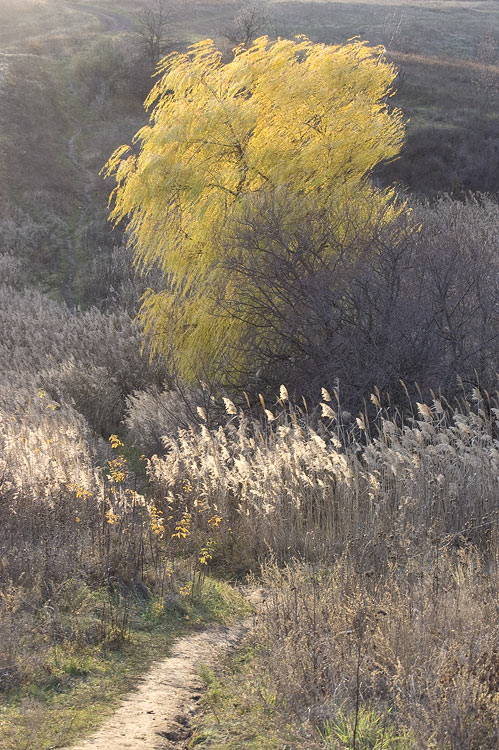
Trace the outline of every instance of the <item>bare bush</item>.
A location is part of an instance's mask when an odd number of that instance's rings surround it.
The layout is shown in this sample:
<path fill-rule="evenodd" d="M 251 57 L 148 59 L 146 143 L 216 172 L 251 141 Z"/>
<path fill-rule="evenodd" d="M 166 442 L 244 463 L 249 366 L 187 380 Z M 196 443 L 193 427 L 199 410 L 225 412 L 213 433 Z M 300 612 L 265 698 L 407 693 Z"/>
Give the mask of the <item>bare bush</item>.
<path fill-rule="evenodd" d="M 241 358 L 250 367 L 223 374 L 237 386 L 254 391 L 283 381 L 299 394 L 316 394 L 321 386 L 340 382 L 344 407 L 355 411 L 362 407 L 362 400 L 377 385 L 400 402 L 406 399 L 399 380 L 405 381 L 414 396 L 416 381 L 428 396 L 429 388 L 440 389 L 451 399 L 461 388 L 460 379 L 469 384 L 478 381 L 487 389 L 495 386 L 495 363 L 499 356 L 497 288 L 498 271 L 496 249 L 498 239 L 499 211 L 497 203 L 486 197 L 471 198 L 462 203 L 444 198 L 432 204 L 414 204 L 412 213 L 389 225 L 366 205 L 354 215 L 330 208 L 325 216 L 315 215 L 299 228 L 290 229 L 287 214 L 290 208 L 285 198 L 271 195 L 251 206 L 245 219 L 234 228 L 218 260 L 239 290 L 237 297 L 219 313 L 233 319 L 250 320 Z"/>
<path fill-rule="evenodd" d="M 415 207 L 415 218 L 422 223 L 421 231 L 414 236 L 414 260 L 419 265 L 410 276 L 422 293 L 417 303 L 427 311 L 426 327 L 434 342 L 434 353 L 421 379 L 428 385 L 430 381 L 448 394 L 459 377 L 471 383 L 477 380 L 486 388 L 493 388 L 496 375 L 495 363 L 499 353 L 499 342 L 497 331 L 499 310 L 496 304 L 499 278 L 495 248 L 499 238 L 499 206 L 493 199 L 478 196 L 461 203 L 444 198 L 432 205 Z"/>
<path fill-rule="evenodd" d="M 53 198 L 44 191 L 33 192 L 32 203 L 29 210 L 25 210 L 7 201 L 0 210 L 0 253 L 11 254 L 20 259 L 24 259 L 36 273 L 43 269 L 52 271 L 57 269 L 57 248 L 60 244 L 61 233 L 64 229 L 64 222 L 58 211 Z"/>
<path fill-rule="evenodd" d="M 163 279 L 162 274 L 158 269 L 142 274 L 134 267 L 132 250 L 127 246 L 113 247 L 109 254 L 104 253 L 98 257 L 93 259 L 79 281 L 82 299 L 90 306 L 109 311 L 114 310 L 125 310 L 133 319 L 137 315 L 141 302 L 141 297 L 148 288 L 158 290 Z"/>
<path fill-rule="evenodd" d="M 495 194 L 499 189 L 499 183 L 497 171 L 494 166 L 499 146 L 499 128 L 495 119 L 473 115 L 467 124 L 428 124 L 408 130 L 405 146 L 399 159 L 377 170 L 381 174 L 384 184 L 399 183 L 406 189 L 418 194 L 433 197 L 448 193 L 461 199 L 469 191 L 477 191 Z"/>
<path fill-rule="evenodd" d="M 233 47 L 243 46 L 247 48 L 257 37 L 268 33 L 271 20 L 268 12 L 264 6 L 260 3 L 254 2 L 247 2 L 242 5 L 239 13 L 233 20 L 224 30 L 223 34 Z"/>
<path fill-rule="evenodd" d="M 138 20 L 138 27 L 136 33 L 140 47 L 152 66 L 155 66 L 168 49 L 168 45 L 171 38 L 171 26 L 173 15 L 173 9 L 171 0 L 147 0 L 140 10 Z"/>

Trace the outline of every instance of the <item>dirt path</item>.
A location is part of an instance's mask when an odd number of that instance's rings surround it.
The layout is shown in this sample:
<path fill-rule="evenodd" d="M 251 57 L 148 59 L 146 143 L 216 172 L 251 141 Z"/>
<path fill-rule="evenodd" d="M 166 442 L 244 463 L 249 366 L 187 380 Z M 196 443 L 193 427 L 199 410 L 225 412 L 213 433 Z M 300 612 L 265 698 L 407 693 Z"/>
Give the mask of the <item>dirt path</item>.
<path fill-rule="evenodd" d="M 74 10 L 90 15 L 98 19 L 103 25 L 103 32 L 112 34 L 124 31 L 133 31 L 135 27 L 133 21 L 124 15 L 113 10 L 101 8 L 75 3 L 68 3 L 68 6 Z"/>
<path fill-rule="evenodd" d="M 41 55 L 37 55 L 30 53 L 21 53 L 1 52 L 0 50 L 0 58 L 30 58 L 35 59 L 38 61 L 41 59 L 46 59 L 46 56 Z"/>
<path fill-rule="evenodd" d="M 179 640 L 174 646 L 169 657 L 155 664 L 141 680 L 138 688 L 124 698 L 118 710 L 97 732 L 93 737 L 64 750 L 178 750 L 185 747 L 185 742 L 190 735 L 190 722 L 203 686 L 199 674 L 200 664 L 214 666 L 223 654 L 239 643 L 251 626 L 250 618 L 228 628 L 217 625 Z"/>

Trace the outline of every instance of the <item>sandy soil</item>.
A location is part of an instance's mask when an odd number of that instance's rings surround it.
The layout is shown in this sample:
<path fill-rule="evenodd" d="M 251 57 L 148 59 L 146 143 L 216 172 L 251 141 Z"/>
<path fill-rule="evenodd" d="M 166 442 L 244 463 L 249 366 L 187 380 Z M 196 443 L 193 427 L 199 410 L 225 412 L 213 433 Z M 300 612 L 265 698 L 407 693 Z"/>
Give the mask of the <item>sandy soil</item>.
<path fill-rule="evenodd" d="M 223 654 L 239 643 L 252 624 L 250 619 L 239 622 L 231 627 L 212 626 L 202 631 L 181 639 L 175 644 L 169 657 L 155 664 L 146 675 L 142 677 L 136 690 L 123 698 L 121 705 L 112 717 L 106 721 L 93 737 L 64 750 L 170 750 L 182 748 L 191 733 L 190 724 L 203 687 L 199 674 L 201 664 L 214 666 Z"/>

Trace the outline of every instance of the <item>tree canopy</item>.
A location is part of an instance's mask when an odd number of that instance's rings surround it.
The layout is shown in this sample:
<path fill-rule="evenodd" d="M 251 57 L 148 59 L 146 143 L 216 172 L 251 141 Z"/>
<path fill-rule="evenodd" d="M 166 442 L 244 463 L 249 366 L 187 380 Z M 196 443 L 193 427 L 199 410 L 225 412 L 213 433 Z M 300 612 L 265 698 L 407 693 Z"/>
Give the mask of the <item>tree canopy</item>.
<path fill-rule="evenodd" d="M 145 103 L 151 110 L 150 123 L 135 135 L 135 152 L 124 146 L 116 150 L 106 166 L 107 174 L 116 176 L 117 184 L 112 197 L 111 217 L 116 221 L 126 219 L 138 266 L 145 270 L 158 265 L 164 273 L 164 289 L 144 295 L 140 316 L 157 350 L 175 349 L 182 374 L 191 378 L 212 367 L 241 366 L 248 353 L 240 342 L 258 323 L 250 309 L 235 314 L 241 281 L 226 260 L 232 244 L 242 253 L 238 229 L 268 196 L 286 205 L 286 227 L 304 227 L 312 214 L 326 216 L 334 205 L 336 231 L 347 235 L 350 221 L 337 222 L 343 206 L 347 215 L 367 213 L 389 223 L 398 212 L 391 190 L 375 189 L 368 177 L 377 163 L 396 157 L 405 136 L 401 111 L 388 105 L 396 70 L 383 58 L 383 49 L 356 40 L 341 46 L 318 45 L 306 38 L 272 41 L 262 36 L 248 48 L 239 47 L 232 62 L 225 64 L 211 39 L 192 46 L 187 54 L 171 53 L 157 66 L 160 77 Z M 325 242 L 319 251 L 325 256 L 337 251 L 337 244 Z M 250 250 L 257 265 L 259 249 L 253 245 Z"/>

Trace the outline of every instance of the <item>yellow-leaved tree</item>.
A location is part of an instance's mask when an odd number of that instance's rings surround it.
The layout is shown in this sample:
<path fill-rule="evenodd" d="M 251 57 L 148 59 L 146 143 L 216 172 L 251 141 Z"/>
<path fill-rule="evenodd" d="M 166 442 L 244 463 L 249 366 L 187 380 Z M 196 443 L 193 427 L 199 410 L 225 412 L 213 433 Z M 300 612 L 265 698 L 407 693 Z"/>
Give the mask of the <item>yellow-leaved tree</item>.
<path fill-rule="evenodd" d="M 146 331 L 151 334 L 153 349 L 174 351 L 182 374 L 189 379 L 216 372 L 248 372 L 251 347 L 246 343 L 265 336 L 272 347 L 273 321 L 260 322 L 258 304 L 238 305 L 245 284 L 234 263 L 227 262 L 232 243 L 239 254 L 250 253 L 253 268 L 269 249 L 257 244 L 242 251 L 239 230 L 269 197 L 286 206 L 285 228 L 304 227 L 312 215 L 326 217 L 333 210 L 336 236 L 353 232 L 351 217 L 357 215 L 356 232 L 367 214 L 382 223 L 390 223 L 399 211 L 392 191 L 374 188 L 368 177 L 377 164 L 397 156 L 405 133 L 400 111 L 387 105 L 396 71 L 383 57 L 383 49 L 356 40 L 338 47 L 312 43 L 308 38 L 272 41 L 261 36 L 248 49 L 240 48 L 231 62 L 225 64 L 211 39 L 192 46 L 187 54 L 172 53 L 159 63 L 159 78 L 145 104 L 151 111 L 150 123 L 135 135 L 136 153 L 124 146 L 116 150 L 106 166 L 106 174 L 115 176 L 117 185 L 112 195 L 112 220 L 126 220 L 138 267 L 146 269 L 159 265 L 164 273 L 164 289 L 145 294 L 140 315 Z M 323 259 L 337 251 L 337 243 L 324 240 L 320 248 Z M 266 292 L 258 286 L 251 299 Z"/>

